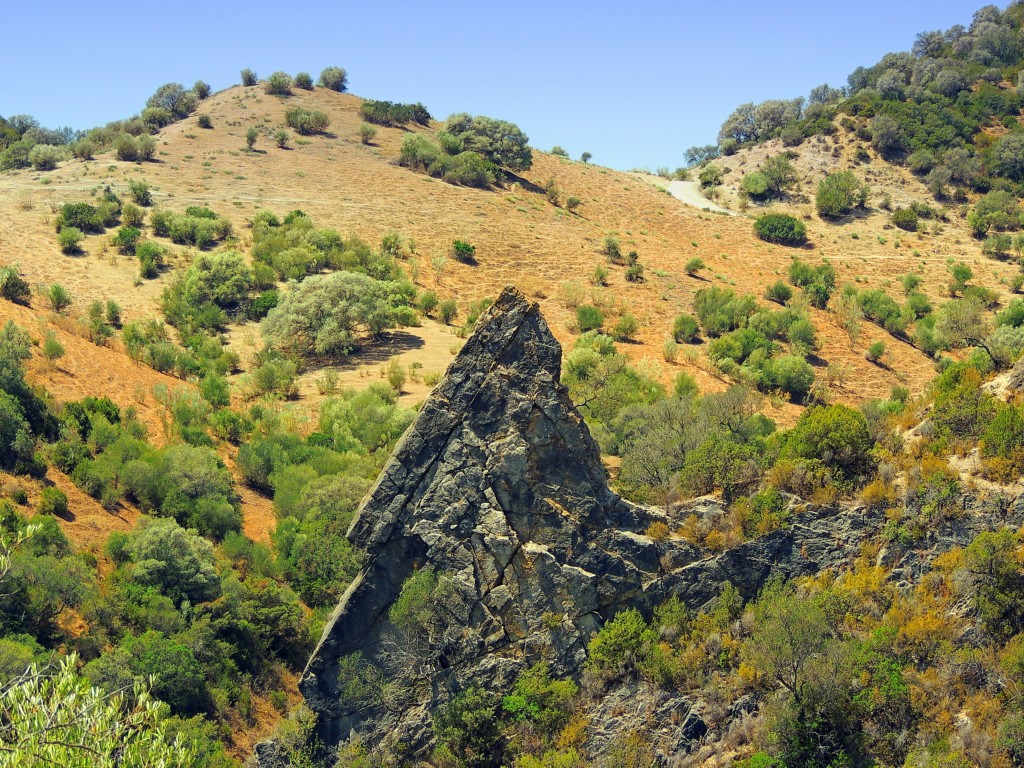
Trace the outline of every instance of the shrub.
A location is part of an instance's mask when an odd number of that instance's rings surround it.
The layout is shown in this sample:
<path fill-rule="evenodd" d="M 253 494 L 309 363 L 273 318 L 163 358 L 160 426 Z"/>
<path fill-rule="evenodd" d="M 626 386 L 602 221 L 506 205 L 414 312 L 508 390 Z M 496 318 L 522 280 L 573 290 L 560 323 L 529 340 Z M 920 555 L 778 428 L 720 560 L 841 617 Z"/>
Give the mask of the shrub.
<path fill-rule="evenodd" d="M 197 118 L 197 127 L 204 129 L 212 129 L 213 125 L 211 117 L 207 114 L 200 114 Z"/>
<path fill-rule="evenodd" d="M 246 142 L 247 148 L 251 151 L 254 147 L 259 135 L 259 130 L 255 127 L 249 127 L 246 132 Z"/>
<path fill-rule="evenodd" d="M 689 314 L 684 314 L 677 315 L 673 322 L 673 339 L 678 343 L 692 343 L 699 338 L 699 326 L 696 318 Z"/>
<path fill-rule="evenodd" d="M 697 257 L 692 258 L 685 264 L 684 269 L 688 275 L 695 276 L 702 270 L 706 268 L 706 265 L 701 258 Z"/>
<path fill-rule="evenodd" d="M 806 226 L 794 217 L 784 214 L 766 214 L 756 219 L 754 226 L 755 232 L 759 238 L 767 242 L 795 246 L 803 245 L 806 241 Z"/>
<path fill-rule="evenodd" d="M 359 132 L 361 144 L 370 145 L 377 134 L 377 129 L 368 123 L 363 122 L 360 126 Z"/>
<path fill-rule="evenodd" d="M 63 253 L 68 254 L 78 253 L 80 250 L 80 245 L 83 239 L 83 233 L 77 227 L 62 227 L 58 235 L 58 242 Z"/>
<path fill-rule="evenodd" d="M 313 89 L 313 81 L 311 75 L 306 72 L 298 72 L 294 78 L 293 85 L 297 88 L 308 91 Z"/>
<path fill-rule="evenodd" d="M 62 285 L 58 283 L 54 283 L 46 290 L 46 297 L 51 309 L 58 313 L 62 312 L 70 306 L 73 302 L 70 292 Z"/>
<path fill-rule="evenodd" d="M 152 194 L 148 183 L 141 179 L 131 179 L 128 183 L 129 194 L 134 202 L 140 206 L 147 207 L 152 204 Z"/>
<path fill-rule="evenodd" d="M 855 208 L 865 208 L 869 192 L 867 185 L 859 181 L 851 171 L 843 171 L 828 175 L 819 183 L 816 195 L 815 202 L 819 215 L 825 218 L 832 218 L 840 216 L 849 212 Z"/>
<path fill-rule="evenodd" d="M 115 139 L 114 144 L 115 153 L 118 160 L 129 162 L 133 162 L 139 160 L 139 150 L 138 145 L 134 137 L 126 133 L 122 133 Z"/>
<path fill-rule="evenodd" d="M 644 282 L 644 268 L 641 264 L 637 263 L 626 268 L 625 277 L 628 282 L 637 283 Z"/>
<path fill-rule="evenodd" d="M 910 208 L 897 208 L 891 213 L 890 218 L 893 225 L 908 232 L 916 232 L 919 224 L 918 217 L 914 210 Z"/>
<path fill-rule="evenodd" d="M 614 338 L 619 341 L 630 341 L 635 337 L 636 333 L 639 329 L 639 322 L 635 316 L 627 312 L 620 316 L 614 328 L 613 333 Z"/>
<path fill-rule="evenodd" d="M 438 308 L 439 318 L 444 325 L 449 325 L 453 319 L 458 315 L 458 306 L 455 300 L 451 299 L 448 299 L 441 302 Z"/>
<path fill-rule="evenodd" d="M 52 363 L 64 356 L 65 352 L 64 348 L 61 344 L 52 330 L 47 332 L 42 347 L 43 356 L 48 362 Z"/>
<path fill-rule="evenodd" d="M 792 290 L 784 281 L 780 280 L 766 287 L 764 295 L 765 299 L 785 305 L 792 297 Z"/>
<path fill-rule="evenodd" d="M 182 119 L 194 112 L 198 105 L 199 97 L 194 91 L 185 89 L 180 83 L 168 83 L 160 86 L 157 90 L 146 102 L 146 107 L 165 110 L 175 119 Z"/>
<path fill-rule="evenodd" d="M 99 211 L 93 206 L 86 203 L 65 203 L 61 208 L 56 220 L 56 226 L 58 233 L 62 227 L 74 227 L 83 232 L 98 233 L 104 231 L 105 226 Z"/>
<path fill-rule="evenodd" d="M 532 153 L 528 145 L 528 137 L 513 123 L 484 116 L 471 116 L 465 113 L 451 115 L 445 123 L 444 130 L 461 142 L 464 147 L 470 148 L 485 159 L 497 166 L 517 171 L 528 170 L 532 165 Z"/>
<path fill-rule="evenodd" d="M 326 68 L 321 72 L 318 83 L 320 87 L 324 87 L 337 92 L 345 92 L 347 89 L 347 72 L 341 67 L 332 66 Z"/>
<path fill-rule="evenodd" d="M 342 271 L 327 275 L 312 275 L 293 287 L 263 321 L 263 332 L 270 343 L 303 354 L 346 355 L 357 346 L 359 336 L 365 334 L 375 336 L 398 324 L 398 309 L 409 304 L 414 293 L 412 286 L 375 280 L 365 275 Z"/>
<path fill-rule="evenodd" d="M 212 88 L 205 82 L 201 80 L 197 80 L 193 86 L 192 91 L 199 100 L 204 100 L 209 97 Z"/>
<path fill-rule="evenodd" d="M 311 135 L 324 132 L 330 124 L 328 116 L 323 112 L 305 109 L 300 107 L 296 107 L 286 111 L 286 121 L 288 125 L 302 135 Z"/>
<path fill-rule="evenodd" d="M 256 73 L 248 68 L 241 70 L 240 76 L 242 85 L 247 87 L 256 85 L 258 79 Z"/>
<path fill-rule="evenodd" d="M 138 228 L 131 226 L 122 226 L 117 233 L 112 239 L 112 244 L 116 247 L 120 253 L 128 255 L 134 255 L 136 246 L 141 237 L 141 232 Z"/>
<path fill-rule="evenodd" d="M 66 149 L 60 146 L 45 144 L 36 144 L 30 151 L 28 156 L 33 168 L 38 171 L 52 170 L 56 168 L 58 163 L 66 158 Z"/>
<path fill-rule="evenodd" d="M 67 514 L 68 510 L 68 499 L 65 493 L 58 488 L 52 486 L 43 488 L 40 495 L 40 499 L 37 511 L 41 514 L 63 516 Z"/>
<path fill-rule="evenodd" d="M 164 256 L 166 249 L 154 241 L 145 240 L 136 245 L 135 253 L 140 265 L 140 276 L 146 279 L 153 279 L 157 276 L 164 263 Z"/>
<path fill-rule="evenodd" d="M 878 341 L 871 344 L 866 351 L 865 356 L 868 361 L 876 364 L 880 363 L 886 352 L 885 343 Z"/>
<path fill-rule="evenodd" d="M 460 240 L 454 240 L 451 253 L 453 258 L 460 262 L 470 264 L 475 263 L 475 257 L 476 247 L 467 242 Z"/>
<path fill-rule="evenodd" d="M 0 268 L 0 298 L 19 304 L 27 305 L 31 295 L 30 285 L 21 277 L 18 264 L 11 264 Z"/>
<path fill-rule="evenodd" d="M 588 649 L 587 667 L 596 671 L 607 677 L 615 677 L 636 672 L 647 645 L 655 641 L 656 635 L 648 626 L 636 609 L 628 609 L 618 613 L 591 639 Z"/>
<path fill-rule="evenodd" d="M 96 144 L 91 140 L 87 138 L 83 138 L 71 144 L 70 149 L 73 156 L 78 159 L 85 160 L 92 160 L 96 149 Z"/>
<path fill-rule="evenodd" d="M 623 261 L 619 240 L 613 236 L 609 235 L 605 237 L 602 251 L 607 257 L 610 262 L 615 263 L 620 263 Z"/>
<path fill-rule="evenodd" d="M 570 213 L 574 213 L 582 203 L 580 197 L 569 195 L 566 200 L 566 208 Z"/>
<path fill-rule="evenodd" d="M 604 317 L 602 312 L 596 307 L 592 305 L 581 305 L 575 309 L 578 328 L 581 333 L 585 333 L 592 330 L 598 330 L 604 325 Z"/>
<path fill-rule="evenodd" d="M 291 77 L 286 72 L 278 71 L 270 75 L 265 82 L 264 89 L 267 94 L 274 95 L 288 96 L 292 94 L 291 88 L 293 83 Z"/>
<path fill-rule="evenodd" d="M 360 107 L 360 114 L 365 121 L 384 126 L 404 126 L 410 122 L 414 122 L 424 126 L 428 125 L 431 117 L 426 108 L 421 103 L 411 104 L 404 104 L 387 101 L 371 100 L 365 100 Z M 460 140 L 452 145 L 453 152 L 449 150 L 449 154 L 456 154 L 463 149 L 463 144 Z M 449 134 L 444 134 L 450 138 Z"/>

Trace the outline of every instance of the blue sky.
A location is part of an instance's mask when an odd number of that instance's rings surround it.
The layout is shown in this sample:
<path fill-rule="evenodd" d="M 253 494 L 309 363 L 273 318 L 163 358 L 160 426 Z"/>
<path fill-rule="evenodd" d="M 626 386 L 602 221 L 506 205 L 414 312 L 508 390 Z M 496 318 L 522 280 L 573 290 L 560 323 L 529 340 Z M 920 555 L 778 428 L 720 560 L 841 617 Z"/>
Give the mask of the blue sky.
<path fill-rule="evenodd" d="M 240 68 L 250 67 L 263 77 L 276 70 L 318 72 L 328 64 L 347 68 L 351 92 L 364 97 L 424 103 L 437 119 L 459 110 L 518 122 L 538 149 L 561 144 L 575 157 L 590 150 L 596 163 L 621 168 L 682 165 L 686 147 L 713 142 L 723 119 L 741 102 L 800 96 L 822 81 L 841 86 L 855 66 L 873 64 L 887 51 L 909 49 L 917 32 L 966 24 L 983 1 L 901 0 L 734 2 L 489 2 L 205 2 L 80 4 L 56 0 L 43 8 L 22 3 L 4 10 L 6 76 L 0 83 L 0 115 L 31 113 L 47 126 L 89 127 L 136 113 L 160 83 L 206 81 L 217 90 L 237 83 Z"/>

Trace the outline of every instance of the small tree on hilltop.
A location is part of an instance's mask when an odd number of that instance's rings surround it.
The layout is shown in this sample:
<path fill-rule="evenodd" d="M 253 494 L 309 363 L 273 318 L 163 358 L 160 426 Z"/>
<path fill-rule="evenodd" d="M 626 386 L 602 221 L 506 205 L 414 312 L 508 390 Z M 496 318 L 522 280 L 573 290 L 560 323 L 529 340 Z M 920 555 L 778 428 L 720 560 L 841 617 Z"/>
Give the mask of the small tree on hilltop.
<path fill-rule="evenodd" d="M 255 72 L 248 68 L 241 70 L 241 81 L 242 85 L 247 87 L 256 85 L 257 81 L 257 76 Z"/>
<path fill-rule="evenodd" d="M 258 129 L 254 127 L 250 127 L 246 133 L 246 142 L 248 150 L 253 150 L 255 144 L 259 134 Z"/>
<path fill-rule="evenodd" d="M 264 87 L 266 94 L 286 96 L 291 95 L 292 79 L 288 74 L 282 71 L 277 71 L 268 77 L 265 83 Z"/>
<path fill-rule="evenodd" d="M 313 81 L 310 74 L 306 72 L 300 72 L 296 74 L 293 83 L 295 87 L 304 90 L 313 90 Z"/>
<path fill-rule="evenodd" d="M 592 158 L 592 153 L 585 151 L 581 155 L 581 161 L 585 164 L 589 163 Z"/>
<path fill-rule="evenodd" d="M 345 92 L 347 89 L 347 74 L 344 68 L 338 67 L 327 67 L 320 73 L 319 84 L 322 87 L 339 92 Z"/>

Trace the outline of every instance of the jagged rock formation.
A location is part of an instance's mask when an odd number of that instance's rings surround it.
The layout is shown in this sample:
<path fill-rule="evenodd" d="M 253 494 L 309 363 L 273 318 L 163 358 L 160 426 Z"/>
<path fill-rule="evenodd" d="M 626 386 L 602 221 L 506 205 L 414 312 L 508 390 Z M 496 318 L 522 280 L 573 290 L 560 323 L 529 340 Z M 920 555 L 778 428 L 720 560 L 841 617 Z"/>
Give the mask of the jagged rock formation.
<path fill-rule="evenodd" d="M 789 526 L 710 558 L 677 537 L 656 541 L 644 535 L 651 522 L 681 520 L 692 511 L 721 514 L 720 502 L 704 498 L 672 512 L 641 507 L 622 500 L 609 489 L 597 446 L 559 381 L 561 352 L 538 310 L 514 289 L 506 289 L 487 313 L 426 403 L 358 512 L 348 537 L 368 553 L 367 563 L 333 614 L 300 682 L 301 691 L 318 717 L 318 740 L 329 749 L 359 730 L 373 744 L 401 742 L 413 754 L 430 746 L 430 712 L 469 684 L 507 692 L 525 666 L 546 658 L 555 674 L 580 677 L 588 639 L 617 612 L 631 606 L 646 612 L 675 594 L 692 608 L 708 607 L 729 582 L 746 598 L 753 598 L 772 575 L 790 577 L 848 566 L 869 540 L 877 540 L 886 519 L 880 510 L 799 507 Z M 598 751 L 616 735 L 638 727 L 652 728 L 665 755 L 685 750 L 716 724 L 702 721 L 700 703 L 637 685 L 587 705 L 595 727 L 588 746 Z M 390 611 L 408 578 L 425 567 L 443 574 L 451 587 L 443 605 L 450 623 L 416 659 L 397 653 Z M 1024 501 L 983 503 L 966 497 L 961 515 L 939 526 L 917 551 L 880 550 L 879 560 L 898 567 L 894 576 L 911 582 L 933 555 L 968 542 L 981 530 L 1024 522 Z M 415 682 L 377 698 L 353 697 L 338 673 L 354 653 L 392 679 L 407 662 Z M 257 751 L 261 766 L 277 765 L 272 744 Z M 628 701 L 629 716 L 611 717 L 610 713 Z"/>
<path fill-rule="evenodd" d="M 559 381 L 562 352 L 537 309 L 515 290 L 507 288 L 478 322 L 478 326 L 400 444 L 358 512 L 348 537 L 369 554 L 367 565 L 344 596 L 302 678 L 301 689 L 310 707 L 320 714 L 319 737 L 328 745 L 347 738 L 352 727 L 400 729 L 407 744 L 422 745 L 429 736 L 423 711 L 395 712 L 373 707 L 354 710 L 342 700 L 337 681 L 339 660 L 358 651 L 369 662 L 380 663 L 390 626 L 389 609 L 413 571 L 430 566 L 449 576 L 455 587 L 450 606 L 460 625 L 437 650 L 429 704 L 441 701 L 471 680 L 480 684 L 510 684 L 525 664 L 547 657 L 558 674 L 578 674 L 590 635 L 621 608 L 641 603 L 646 589 L 663 574 L 657 545 L 641 534 L 659 514 L 627 503 L 609 490 L 597 446 Z M 688 544 L 676 542 L 675 560 L 687 562 L 698 554 Z"/>

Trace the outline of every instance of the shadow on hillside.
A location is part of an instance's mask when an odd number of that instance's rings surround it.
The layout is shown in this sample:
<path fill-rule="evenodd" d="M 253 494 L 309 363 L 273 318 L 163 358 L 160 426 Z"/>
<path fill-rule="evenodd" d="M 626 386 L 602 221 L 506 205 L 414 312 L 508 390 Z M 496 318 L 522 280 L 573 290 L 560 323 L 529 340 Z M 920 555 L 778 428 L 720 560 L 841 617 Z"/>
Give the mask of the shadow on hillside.
<path fill-rule="evenodd" d="M 403 330 L 397 330 L 383 334 L 380 338 L 370 342 L 361 347 L 353 354 L 342 360 L 318 361 L 320 367 L 334 367 L 341 371 L 356 369 L 368 365 L 387 362 L 390 358 L 403 353 L 421 348 L 426 344 L 420 337 Z"/>
<path fill-rule="evenodd" d="M 518 183 L 522 188 L 530 192 L 541 194 L 545 192 L 544 188 L 510 171 L 503 171 L 506 177 L 506 181 Z"/>

